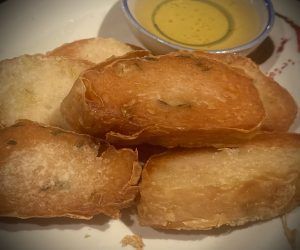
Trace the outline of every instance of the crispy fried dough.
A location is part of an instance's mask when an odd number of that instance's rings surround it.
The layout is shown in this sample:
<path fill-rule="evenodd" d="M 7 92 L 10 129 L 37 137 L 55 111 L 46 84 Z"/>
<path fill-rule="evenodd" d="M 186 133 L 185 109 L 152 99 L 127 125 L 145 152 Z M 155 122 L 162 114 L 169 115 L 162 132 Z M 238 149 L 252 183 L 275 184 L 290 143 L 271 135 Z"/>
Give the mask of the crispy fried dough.
<path fill-rule="evenodd" d="M 62 56 L 73 59 L 77 59 L 86 60 L 96 64 L 104 61 L 112 56 L 121 56 L 131 51 L 136 50 L 141 48 L 123 43 L 112 38 L 104 38 L 99 37 L 95 38 L 91 38 L 78 40 L 73 42 L 64 44 L 61 46 L 47 53 L 47 55 Z"/>
<path fill-rule="evenodd" d="M 4 216 L 24 218 L 37 217 L 67 217 L 85 219 L 89 219 L 98 214 L 103 213 L 112 217 L 117 218 L 121 209 L 130 205 L 138 192 L 137 184 L 142 170 L 137 161 L 137 153 L 129 149 L 123 149 L 117 150 L 106 142 L 96 142 L 89 136 L 76 134 L 52 127 L 46 127 L 27 121 L 22 121 L 10 127 L 0 130 L 0 216 Z"/>
<path fill-rule="evenodd" d="M 71 91 L 62 103 L 61 110 L 69 124 L 77 131 L 103 137 L 116 144 L 130 145 L 139 144 L 144 142 L 168 147 L 183 146 L 189 147 L 206 145 L 233 144 L 254 134 L 264 119 L 265 113 L 257 91 L 251 79 L 223 64 L 217 61 L 204 58 L 198 58 L 188 53 L 182 52 L 178 54 L 172 54 L 160 56 L 148 56 L 128 59 L 120 58 L 97 66 L 84 72 L 75 83 Z"/>
<path fill-rule="evenodd" d="M 58 126 L 64 128 L 68 128 L 60 112 L 60 105 L 63 99 L 69 92 L 80 73 L 94 65 L 86 62 L 58 57 L 54 57 L 39 55 L 25 55 L 11 59 L 4 60 L 0 62 L 0 123 L 6 126 L 13 125 L 17 119 L 27 119 L 54 126 Z"/>
<path fill-rule="evenodd" d="M 281 86 L 275 81 L 271 78 L 262 73 L 257 65 L 249 58 L 234 54 L 211 54 L 198 51 L 192 53 L 200 57 L 205 57 L 219 61 L 225 63 L 234 68 L 241 70 L 248 76 L 252 78 L 261 98 L 264 108 L 266 112 L 266 118 L 263 122 L 262 126 L 262 130 L 271 131 L 287 131 L 292 124 L 296 116 L 298 108 L 292 96 L 288 92 L 288 91 Z"/>
<path fill-rule="evenodd" d="M 269 219 L 283 214 L 300 204 L 300 134 L 262 134 L 237 148 L 211 149 L 195 149 L 175 150 L 152 157 L 147 163 L 143 170 L 140 188 L 141 199 L 138 208 L 140 224 L 159 228 L 193 230 L 206 230 L 224 225 L 229 225 L 233 226 L 242 225 L 248 222 Z"/>

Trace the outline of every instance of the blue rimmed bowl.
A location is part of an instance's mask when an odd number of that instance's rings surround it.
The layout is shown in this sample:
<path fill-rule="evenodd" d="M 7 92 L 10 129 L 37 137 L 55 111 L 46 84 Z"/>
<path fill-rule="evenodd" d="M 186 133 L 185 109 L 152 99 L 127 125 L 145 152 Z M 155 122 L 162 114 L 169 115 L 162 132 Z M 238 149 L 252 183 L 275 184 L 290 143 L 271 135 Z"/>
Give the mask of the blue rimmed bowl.
<path fill-rule="evenodd" d="M 132 30 L 135 35 L 148 49 L 157 54 L 161 54 L 177 50 L 194 50 L 196 47 L 191 47 L 174 43 L 171 41 L 155 34 L 146 29 L 137 18 L 135 12 L 135 6 L 138 0 L 122 0 L 122 8 L 125 15 Z M 256 36 L 248 41 L 237 45 L 233 47 L 224 48 L 220 49 L 203 49 L 211 53 L 237 53 L 246 55 L 253 51 L 256 48 L 266 39 L 273 26 L 275 14 L 271 0 L 248 0 L 249 4 L 251 4 L 257 12 L 257 15 L 259 19 L 260 26 Z"/>

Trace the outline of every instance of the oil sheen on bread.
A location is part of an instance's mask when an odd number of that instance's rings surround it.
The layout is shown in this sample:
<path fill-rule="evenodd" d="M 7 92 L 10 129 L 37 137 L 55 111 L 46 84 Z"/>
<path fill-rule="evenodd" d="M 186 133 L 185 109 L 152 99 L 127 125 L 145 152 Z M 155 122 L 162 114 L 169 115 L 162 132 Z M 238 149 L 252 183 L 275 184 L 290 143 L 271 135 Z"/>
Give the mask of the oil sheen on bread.
<path fill-rule="evenodd" d="M 184 52 L 178 52 L 160 56 L 148 56 L 126 59 L 125 57 L 112 60 L 108 63 L 100 64 L 93 68 L 86 71 L 78 78 L 69 94 L 64 100 L 61 107 L 62 113 L 71 127 L 79 132 L 107 138 L 112 143 L 124 145 L 132 145 L 147 143 L 169 147 L 183 146 L 188 147 L 213 145 L 218 146 L 224 144 L 229 145 L 250 137 L 260 128 L 265 116 L 265 111 L 257 90 L 252 79 L 215 60 L 204 58 L 198 58 L 192 54 Z"/>

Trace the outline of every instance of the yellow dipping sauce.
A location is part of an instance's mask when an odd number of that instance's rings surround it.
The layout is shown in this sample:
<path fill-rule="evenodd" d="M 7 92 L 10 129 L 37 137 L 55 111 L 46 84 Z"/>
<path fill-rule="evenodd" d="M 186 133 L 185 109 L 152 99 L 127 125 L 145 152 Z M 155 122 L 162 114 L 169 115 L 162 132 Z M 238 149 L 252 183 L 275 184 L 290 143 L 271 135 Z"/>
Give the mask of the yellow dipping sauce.
<path fill-rule="evenodd" d="M 244 44 L 250 40 L 255 38 L 260 31 L 260 19 L 254 7 L 248 1 L 240 0 L 137 0 L 135 7 L 135 14 L 137 19 L 142 25 L 146 29 L 150 32 L 172 43 L 191 48 L 197 48 L 207 50 L 213 50 L 229 48 Z"/>

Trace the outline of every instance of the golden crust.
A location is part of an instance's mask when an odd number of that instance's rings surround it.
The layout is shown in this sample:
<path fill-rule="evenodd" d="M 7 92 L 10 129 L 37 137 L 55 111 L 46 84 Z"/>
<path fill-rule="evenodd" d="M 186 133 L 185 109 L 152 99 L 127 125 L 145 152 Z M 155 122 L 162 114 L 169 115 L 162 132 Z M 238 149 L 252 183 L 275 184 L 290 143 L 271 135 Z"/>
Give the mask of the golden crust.
<path fill-rule="evenodd" d="M 120 209 L 130 206 L 138 193 L 138 183 L 141 171 L 137 158 L 137 153 L 129 149 L 123 149 L 117 150 L 106 142 L 96 141 L 90 136 L 73 133 L 57 128 L 43 126 L 27 121 L 22 121 L 10 127 L 0 130 L 0 216 L 9 216 L 22 218 L 37 217 L 65 217 L 89 219 L 98 214 L 103 213 L 114 218 L 119 216 Z"/>
<path fill-rule="evenodd" d="M 195 55 L 212 59 L 228 64 L 231 67 L 238 69 L 243 72 L 248 76 L 254 79 L 254 83 L 258 91 L 266 112 L 266 118 L 263 122 L 262 126 L 262 130 L 271 131 L 276 131 L 281 132 L 287 131 L 292 124 L 296 116 L 298 108 L 295 101 L 288 91 L 281 86 L 275 81 L 271 78 L 262 73 L 259 68 L 251 59 L 235 54 L 211 54 L 198 51 L 193 53 Z"/>
<path fill-rule="evenodd" d="M 159 228 L 191 230 L 206 230 L 224 225 L 237 226 L 253 221 L 269 219 L 283 214 L 300 204 L 300 134 L 262 134 L 236 148 L 212 149 L 189 149 L 173 150 L 150 158 L 143 170 L 140 186 L 140 193 L 141 197 L 138 206 L 140 224 Z"/>
<path fill-rule="evenodd" d="M 74 85 L 68 96 L 64 100 L 61 107 L 62 112 L 70 125 L 78 131 L 102 137 L 106 135 L 108 140 L 117 144 L 132 145 L 144 142 L 162 145 L 167 147 L 184 146 L 188 147 L 235 142 L 252 136 L 259 128 L 265 116 L 264 110 L 256 89 L 253 84 L 251 79 L 231 69 L 224 64 L 204 58 L 200 59 L 188 53 L 180 52 L 181 53 L 158 56 L 150 56 L 127 59 L 123 58 L 112 60 L 108 63 L 102 64 L 84 72 Z"/>
<path fill-rule="evenodd" d="M 63 45 L 53 50 L 48 52 L 47 55 L 56 56 L 61 56 L 73 59 L 77 59 L 84 60 L 91 62 L 95 64 L 100 63 L 112 56 L 121 56 L 131 51 L 136 50 L 142 50 L 141 48 L 128 44 L 123 43 L 112 38 L 104 38 L 98 37 L 96 38 L 92 38 L 77 40 L 70 43 L 63 44 Z"/>

